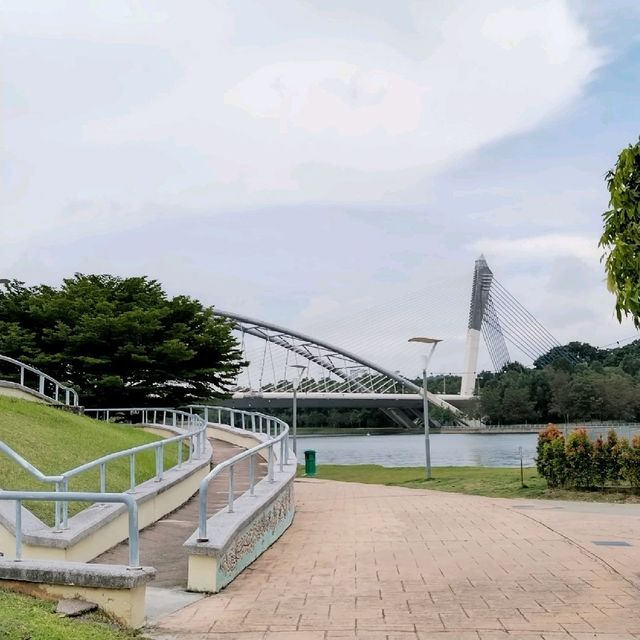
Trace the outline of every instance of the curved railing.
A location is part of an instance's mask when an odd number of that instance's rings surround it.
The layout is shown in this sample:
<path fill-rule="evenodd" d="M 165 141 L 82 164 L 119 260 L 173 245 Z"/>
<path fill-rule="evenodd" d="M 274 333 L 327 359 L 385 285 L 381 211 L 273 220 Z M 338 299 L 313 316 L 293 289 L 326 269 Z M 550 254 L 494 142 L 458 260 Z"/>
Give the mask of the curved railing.
<path fill-rule="evenodd" d="M 263 433 L 270 437 L 278 425 L 287 425 L 280 419 L 258 412 L 244 410 L 221 406 L 198 405 L 195 404 L 186 406 L 190 412 L 198 411 L 201 416 L 207 423 L 215 421 L 216 423 L 242 429 L 256 433 Z"/>
<path fill-rule="evenodd" d="M 210 422 L 241 429 L 263 435 L 268 439 L 219 464 L 201 481 L 199 491 L 199 541 L 207 541 L 207 495 L 210 482 L 224 471 L 229 470 L 228 512 L 233 512 L 234 498 L 234 467 L 238 463 L 249 458 L 250 464 L 249 494 L 253 496 L 256 483 L 256 457 L 267 448 L 268 471 L 267 480 L 273 484 L 277 448 L 280 472 L 289 459 L 289 425 L 280 419 L 260 413 L 205 405 L 191 405 L 188 412 L 162 408 L 89 409 L 84 412 L 104 420 L 127 418 L 133 422 L 151 426 L 181 428 L 186 432 L 159 441 L 108 454 L 56 476 L 44 474 L 0 440 L 0 449 L 37 479 L 55 484 L 55 492 L 0 491 L 0 500 L 16 500 L 16 556 L 19 557 L 22 540 L 21 505 L 24 500 L 52 501 L 55 505 L 55 530 L 68 529 L 68 501 L 99 502 L 124 502 L 129 510 L 129 524 L 130 566 L 138 566 L 137 506 L 131 493 L 135 493 L 135 454 L 152 449 L 156 450 L 156 480 L 162 480 L 165 447 L 172 442 L 189 442 L 188 459 L 200 457 L 205 449 L 206 429 Z M 119 494 L 106 492 L 106 466 L 108 462 L 125 457 L 130 457 L 130 490 Z M 71 492 L 67 489 L 70 478 L 96 467 L 100 470 L 100 491 L 92 493 Z M 178 461 L 176 467 L 183 463 L 182 446 L 178 446 Z"/>
<path fill-rule="evenodd" d="M 134 498 L 126 493 L 105 493 L 71 492 L 60 494 L 53 492 L 5 491 L 0 491 L 0 500 L 15 501 L 15 560 L 19 562 L 22 558 L 22 500 L 41 501 L 47 501 L 60 500 L 67 504 L 72 501 L 110 503 L 124 503 L 128 509 L 129 553 L 129 561 L 128 565 L 130 569 L 140 568 L 139 555 L 138 526 L 138 505 Z"/>
<path fill-rule="evenodd" d="M 44 474 L 7 445 L 0 440 L 0 451 L 5 453 L 20 466 L 38 480 L 53 484 L 60 497 L 55 503 L 55 530 L 68 529 L 68 501 L 63 501 L 62 495 L 68 492 L 68 483 L 71 478 L 96 467 L 99 467 L 99 494 L 107 494 L 107 462 L 128 457 L 130 462 L 130 495 L 136 492 L 136 454 L 155 449 L 155 481 L 161 481 L 164 473 L 164 448 L 171 443 L 178 443 L 177 452 L 177 464 L 170 468 L 179 468 L 184 461 L 183 443 L 189 444 L 186 461 L 200 458 L 205 447 L 206 423 L 199 415 L 170 409 L 95 409 L 85 410 L 85 414 L 96 413 L 97 418 L 107 419 L 129 413 L 145 420 L 143 424 L 161 427 L 173 426 L 184 429 L 185 433 L 112 453 L 83 464 L 58 475 L 48 475 Z"/>
<path fill-rule="evenodd" d="M 74 407 L 78 406 L 79 400 L 77 392 L 71 387 L 64 385 L 45 373 L 27 364 L 4 355 L 0 355 L 0 362 L 4 362 L 17 367 L 16 376 L 20 381 L 15 383 L 29 391 L 35 391 L 40 395 L 56 403 Z M 37 376 L 37 383 L 34 381 L 32 385 L 29 373 Z"/>
<path fill-rule="evenodd" d="M 233 512 L 235 495 L 234 478 L 234 468 L 237 463 L 249 459 L 249 494 L 253 496 L 256 482 L 256 457 L 263 449 L 268 449 L 268 479 L 269 483 L 274 483 L 275 447 L 279 448 L 279 465 L 281 473 L 289 457 L 288 439 L 289 435 L 289 425 L 280 419 L 260 413 L 238 410 L 226 407 L 212 407 L 204 405 L 190 405 L 188 409 L 200 411 L 207 423 L 212 415 L 218 418 L 218 424 L 227 424 L 232 427 L 247 430 L 251 429 L 251 433 L 261 433 L 266 435 L 269 439 L 215 466 L 206 477 L 201 480 L 199 491 L 199 513 L 198 542 L 208 542 L 207 523 L 207 500 L 209 484 L 225 470 L 229 469 L 228 498 L 228 512 Z M 225 417 L 229 422 L 224 422 Z"/>

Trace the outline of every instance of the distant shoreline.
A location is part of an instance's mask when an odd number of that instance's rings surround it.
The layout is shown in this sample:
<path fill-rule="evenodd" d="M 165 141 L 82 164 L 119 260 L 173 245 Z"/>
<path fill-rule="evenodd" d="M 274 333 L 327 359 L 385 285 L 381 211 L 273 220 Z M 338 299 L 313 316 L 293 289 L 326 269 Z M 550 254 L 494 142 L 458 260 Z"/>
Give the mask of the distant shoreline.
<path fill-rule="evenodd" d="M 468 429 L 445 428 L 441 429 L 431 429 L 431 435 L 498 435 L 537 434 L 540 428 L 532 428 L 526 429 L 516 428 L 512 429 L 506 428 L 500 430 L 494 429 Z M 327 437 L 372 436 L 423 435 L 423 430 L 416 430 L 397 432 L 369 432 L 345 430 L 345 432 L 339 432 L 331 431 L 327 432 L 321 431 L 313 432 L 298 433 L 297 438 Z"/>

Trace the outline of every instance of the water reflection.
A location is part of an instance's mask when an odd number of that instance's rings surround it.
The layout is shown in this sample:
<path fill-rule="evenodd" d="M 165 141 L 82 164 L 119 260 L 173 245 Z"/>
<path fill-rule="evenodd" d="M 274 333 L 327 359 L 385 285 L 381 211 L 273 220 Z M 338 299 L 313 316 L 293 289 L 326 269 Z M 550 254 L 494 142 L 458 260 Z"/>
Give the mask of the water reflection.
<path fill-rule="evenodd" d="M 384 466 L 412 467 L 424 465 L 424 435 L 354 436 L 335 437 L 327 436 L 315 436 L 300 438 L 298 444 L 299 460 L 303 462 L 305 448 L 317 451 L 317 464 L 376 464 Z M 433 466 L 475 466 L 516 467 L 520 465 L 519 447 L 522 447 L 523 457 L 525 466 L 533 466 L 537 438 L 537 434 L 432 434 L 431 439 L 431 454 Z"/>

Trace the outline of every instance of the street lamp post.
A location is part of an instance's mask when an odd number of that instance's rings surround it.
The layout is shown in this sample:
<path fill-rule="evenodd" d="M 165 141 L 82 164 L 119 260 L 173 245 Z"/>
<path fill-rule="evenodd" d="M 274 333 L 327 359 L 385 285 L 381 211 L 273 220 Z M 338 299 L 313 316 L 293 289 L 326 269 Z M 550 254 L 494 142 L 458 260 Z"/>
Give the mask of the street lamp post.
<path fill-rule="evenodd" d="M 293 450 L 297 461 L 297 392 L 302 378 L 303 372 L 307 368 L 303 365 L 291 365 L 291 368 L 295 370 L 293 380 L 292 378 L 293 396 L 292 420 Z"/>
<path fill-rule="evenodd" d="M 429 481 L 432 477 L 430 443 L 430 436 L 429 415 L 427 389 L 427 372 L 429 363 L 438 343 L 442 341 L 441 339 L 422 337 L 409 338 L 409 342 L 416 342 L 424 344 L 430 344 L 431 348 L 428 353 L 423 356 L 423 413 L 424 425 L 425 447 L 425 465 L 426 477 Z"/>

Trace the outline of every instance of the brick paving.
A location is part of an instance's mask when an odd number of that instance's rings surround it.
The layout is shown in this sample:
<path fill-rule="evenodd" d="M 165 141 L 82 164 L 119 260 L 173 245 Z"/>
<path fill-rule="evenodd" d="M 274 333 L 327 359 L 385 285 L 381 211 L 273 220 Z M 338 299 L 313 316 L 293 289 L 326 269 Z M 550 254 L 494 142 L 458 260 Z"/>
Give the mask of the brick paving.
<path fill-rule="evenodd" d="M 153 587 L 186 587 L 187 577 L 188 556 L 182 545 L 198 526 L 198 499 L 197 494 L 184 505 L 156 523 L 144 529 L 140 535 L 140 557 L 142 565 L 155 567 L 157 571 L 156 578 L 152 584 Z M 208 494 L 208 514 L 211 515 L 228 504 L 228 475 L 224 472 L 211 482 Z M 93 562 L 111 564 L 128 564 L 128 542 L 125 541 L 94 559 Z M 224 461 L 245 449 L 220 440 L 210 439 L 213 449 L 213 462 L 217 464 Z M 237 497 L 241 495 L 249 488 L 249 463 L 247 459 L 235 465 L 234 492 Z M 265 476 L 266 464 L 258 457 L 256 467 L 256 478 Z"/>
<path fill-rule="evenodd" d="M 158 640 L 327 640 L 349 639 L 383 640 L 550 640 L 569 639 L 629 640 L 640 636 L 640 592 L 631 579 L 640 556 L 626 548 L 605 548 L 604 555 L 623 549 L 625 572 L 601 553 L 603 549 L 570 538 L 577 522 L 600 522 L 598 534 L 607 535 L 616 527 L 616 517 L 640 519 L 637 515 L 589 517 L 579 513 L 560 517 L 557 531 L 552 508 L 540 512 L 514 501 L 400 488 L 305 479 L 295 482 L 297 517 L 288 532 L 223 592 L 201 600 L 161 619 L 148 633 Z"/>

